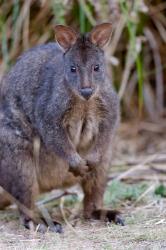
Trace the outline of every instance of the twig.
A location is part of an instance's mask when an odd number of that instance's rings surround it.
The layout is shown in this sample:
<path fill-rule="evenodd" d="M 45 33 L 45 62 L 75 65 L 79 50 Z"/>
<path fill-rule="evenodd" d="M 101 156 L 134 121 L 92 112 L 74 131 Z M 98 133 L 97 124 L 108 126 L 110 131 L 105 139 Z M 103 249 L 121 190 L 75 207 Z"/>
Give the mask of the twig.
<path fill-rule="evenodd" d="M 161 152 L 163 153 L 154 154 L 157 155 L 157 158 L 151 159 L 150 163 L 166 163 L 166 152 Z M 124 163 L 123 165 L 134 166 L 139 164 L 142 159 L 138 159 L 130 160 L 126 159 L 125 158 Z M 154 155 L 150 155 L 147 157 L 151 157 Z"/>
<path fill-rule="evenodd" d="M 163 75 L 162 68 L 161 59 L 157 43 L 155 38 L 153 34 L 150 30 L 151 29 L 145 28 L 144 30 L 145 36 L 146 36 L 148 40 L 150 45 L 153 52 L 154 61 L 155 65 L 156 75 L 155 73 L 156 79 L 156 104 L 159 114 L 161 115 L 163 114 L 164 106 L 164 90 Z"/>
<path fill-rule="evenodd" d="M 120 16 L 120 11 L 119 2 L 116 0 L 108 0 L 108 4 L 110 11 L 111 22 L 116 25 L 116 24 L 119 20 Z"/>
<path fill-rule="evenodd" d="M 120 180 L 127 177 L 128 176 L 135 171 L 138 170 L 142 169 L 147 168 L 147 164 L 152 162 L 154 160 L 159 156 L 159 154 L 155 154 L 153 155 L 148 157 L 142 161 L 143 162 L 139 164 L 134 167 L 131 168 L 125 172 L 119 175 L 116 179 L 116 180 Z"/>
<path fill-rule="evenodd" d="M 87 5 L 84 0 L 78 0 L 79 3 L 85 13 L 85 14 L 87 17 L 89 21 L 93 26 L 96 25 L 96 21 L 92 15 L 92 14 L 89 9 Z"/>
<path fill-rule="evenodd" d="M 166 43 L 166 30 L 163 25 L 160 21 L 156 20 L 156 18 L 153 18 L 153 21 L 157 28 L 160 34 L 160 35 L 165 43 Z"/>
<path fill-rule="evenodd" d="M 152 184 L 154 185 L 152 185 L 146 189 L 144 193 L 141 194 L 133 204 L 134 207 L 141 199 L 142 199 L 149 193 L 154 190 L 156 185 Z"/>
<path fill-rule="evenodd" d="M 129 76 L 131 72 L 131 70 L 134 64 L 135 59 L 132 55 L 131 57 L 131 53 L 130 49 L 129 49 L 126 56 L 126 62 L 125 67 L 122 78 L 122 81 L 118 95 L 119 95 L 119 99 L 121 100 L 123 96 L 128 82 Z"/>
<path fill-rule="evenodd" d="M 158 173 L 165 174 L 166 174 L 166 170 L 157 168 L 153 166 L 150 167 L 150 168 Z"/>
<path fill-rule="evenodd" d="M 166 218 L 162 219 L 159 221 L 155 223 L 155 225 L 164 224 L 166 224 L 166 219 L 164 219 Z"/>
<path fill-rule="evenodd" d="M 134 183 L 142 181 L 156 181 L 156 176 L 157 178 L 157 180 L 160 181 L 166 181 L 166 176 L 162 175 L 158 176 L 160 175 L 155 176 L 153 175 L 148 176 L 150 175 L 144 175 L 146 174 L 142 173 L 142 176 L 133 175 L 131 176 L 127 176 L 122 178 L 121 181 L 130 183 Z M 116 175 L 111 175 L 110 177 L 109 175 L 108 182 L 109 182 L 113 180 L 116 180 L 118 176 L 119 175 L 114 176 Z"/>
<path fill-rule="evenodd" d="M 116 28 L 113 34 L 111 42 L 111 46 L 109 48 L 109 56 L 115 55 L 114 54 L 119 43 L 120 38 L 122 34 L 123 30 L 125 26 L 125 19 L 122 17 L 121 16 L 116 26 Z"/>
<path fill-rule="evenodd" d="M 54 195 L 50 196 L 49 197 L 37 202 L 36 203 L 37 206 L 40 206 L 48 203 L 55 200 L 62 198 L 64 196 L 70 195 L 77 196 L 77 194 L 73 192 L 70 192 L 66 191 L 64 192 L 60 192 L 62 193 L 58 195 Z"/>
<path fill-rule="evenodd" d="M 163 124 L 161 121 L 160 124 L 156 123 L 146 122 L 141 122 L 139 125 L 139 131 L 143 130 L 150 131 L 156 133 L 161 133 L 165 131 L 166 129 L 166 124 L 163 120 Z M 166 161 L 166 156 L 165 159 Z"/>
<path fill-rule="evenodd" d="M 12 50 L 10 52 L 10 58 L 13 58 L 15 56 L 17 49 L 20 39 L 21 35 L 21 30 L 25 19 L 27 18 L 31 4 L 33 0 L 29 0 L 25 1 L 20 12 L 20 14 L 18 18 L 17 19 L 15 29 L 14 36 L 14 40 Z"/>
<path fill-rule="evenodd" d="M 28 0 L 27 3 L 28 4 L 27 9 L 26 18 L 24 19 L 23 30 L 23 45 L 24 49 L 28 49 L 29 47 L 29 28 L 30 16 L 30 12 L 31 0 Z"/>
<path fill-rule="evenodd" d="M 80 236 L 77 232 L 69 222 L 66 217 L 64 210 L 64 198 L 63 196 L 60 200 L 60 209 L 64 220 L 66 224 L 75 235 L 80 238 L 84 239 L 84 238 Z"/>

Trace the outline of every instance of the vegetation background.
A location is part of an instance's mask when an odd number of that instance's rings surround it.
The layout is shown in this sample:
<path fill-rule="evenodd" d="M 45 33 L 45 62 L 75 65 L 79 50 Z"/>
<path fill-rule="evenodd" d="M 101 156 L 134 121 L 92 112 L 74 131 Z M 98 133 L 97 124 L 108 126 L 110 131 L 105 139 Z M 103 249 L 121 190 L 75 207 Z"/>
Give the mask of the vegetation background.
<path fill-rule="evenodd" d="M 10 67 L 15 60 L 22 52 L 35 45 L 54 40 L 54 24 L 63 24 L 70 25 L 81 32 L 87 32 L 97 23 L 108 21 L 112 22 L 113 26 L 113 31 L 111 43 L 107 48 L 106 54 L 108 63 L 108 68 L 111 79 L 119 93 L 122 104 L 123 115 L 128 118 L 139 117 L 145 115 L 152 120 L 157 120 L 164 115 L 164 96 L 166 96 L 164 88 L 164 81 L 166 81 L 166 2 L 163 0 L 132 0 L 125 1 L 123 0 L 64 0 L 10 0 L 6 1 L 0 0 L 0 39 L 1 43 L 0 60 L 0 77 Z"/>
<path fill-rule="evenodd" d="M 108 68 L 108 74 L 118 93 L 121 103 L 122 122 L 116 144 L 112 169 L 110 173 L 108 185 L 105 196 L 105 206 L 119 208 L 124 212 L 126 219 L 126 226 L 120 230 L 117 226 L 91 223 L 84 224 L 73 216 L 77 214 L 80 207 L 80 193 L 76 191 L 77 196 L 69 195 L 65 196 L 54 193 L 46 199 L 42 197 L 37 206 L 45 204 L 49 212 L 50 207 L 57 212 L 59 208 L 59 200 L 55 199 L 62 196 L 60 203 L 60 210 L 63 218 L 67 223 L 64 236 L 50 234 L 43 236 L 34 233 L 30 234 L 18 227 L 17 212 L 12 208 L 0 213 L 0 249 L 119 249 L 166 249 L 166 242 L 165 238 L 166 232 L 165 226 L 166 222 L 166 204 L 165 200 L 166 194 L 166 87 L 166 0 L 63 0 L 0 0 L 0 80 L 10 68 L 20 54 L 33 46 L 55 40 L 54 24 L 65 24 L 73 27 L 80 32 L 87 32 L 96 24 L 108 21 L 112 23 L 113 31 L 110 44 L 106 49 L 106 57 Z"/>

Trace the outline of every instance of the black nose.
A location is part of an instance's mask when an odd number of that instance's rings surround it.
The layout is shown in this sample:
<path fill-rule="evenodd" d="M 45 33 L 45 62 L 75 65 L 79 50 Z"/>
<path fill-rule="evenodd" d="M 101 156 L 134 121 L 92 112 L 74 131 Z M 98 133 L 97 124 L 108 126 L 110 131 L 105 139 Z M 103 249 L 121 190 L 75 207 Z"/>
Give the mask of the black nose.
<path fill-rule="evenodd" d="M 82 88 L 81 90 L 81 94 L 85 99 L 89 99 L 92 94 L 93 91 L 92 88 L 86 87 L 87 88 Z"/>

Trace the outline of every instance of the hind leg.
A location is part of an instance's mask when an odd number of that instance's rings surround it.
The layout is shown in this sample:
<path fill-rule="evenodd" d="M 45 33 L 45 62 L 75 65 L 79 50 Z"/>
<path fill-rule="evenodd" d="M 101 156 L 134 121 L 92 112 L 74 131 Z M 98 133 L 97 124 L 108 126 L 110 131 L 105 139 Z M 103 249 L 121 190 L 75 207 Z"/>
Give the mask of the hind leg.
<path fill-rule="evenodd" d="M 14 147 L 14 149 L 12 145 L 2 145 L 0 155 L 1 162 L 0 163 L 0 184 L 11 196 L 12 201 L 16 203 L 19 209 L 20 213 L 20 218 L 23 225 L 27 228 L 36 228 L 36 226 L 40 224 L 39 231 L 43 232 L 47 231 L 48 226 L 47 223 L 34 213 L 35 202 L 35 198 L 39 192 L 38 182 L 36 174 L 36 168 L 32 152 L 26 149 L 18 147 Z M 58 232 L 62 231 L 59 225 L 57 224 L 52 226 L 51 231 Z"/>
<path fill-rule="evenodd" d="M 1 147 L 1 151 L 0 174 L 0 185 L 11 195 L 12 201 L 16 202 L 19 208 L 22 217 L 28 217 L 33 217 L 33 213 L 34 199 L 35 196 L 38 192 L 35 168 L 31 154 L 27 150 L 14 147 L 10 145 L 4 145 Z M 29 213 L 25 211 L 27 207 Z"/>
<path fill-rule="evenodd" d="M 82 186 L 84 193 L 84 217 L 88 219 L 91 218 L 102 220 L 112 221 L 118 224 L 124 225 L 123 219 L 120 216 L 120 212 L 115 210 L 109 210 L 103 209 L 103 199 L 104 193 L 106 186 L 108 173 L 109 163 L 104 161 L 99 164 L 95 166 L 90 166 L 91 170 L 90 174 L 85 176 L 82 182 Z"/>

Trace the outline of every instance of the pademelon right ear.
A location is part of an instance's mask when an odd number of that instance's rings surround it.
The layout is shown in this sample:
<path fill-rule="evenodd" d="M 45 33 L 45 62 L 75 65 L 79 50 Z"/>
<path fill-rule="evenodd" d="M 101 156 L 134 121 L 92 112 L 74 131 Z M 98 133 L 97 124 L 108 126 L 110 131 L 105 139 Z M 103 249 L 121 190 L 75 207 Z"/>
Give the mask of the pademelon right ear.
<path fill-rule="evenodd" d="M 58 43 L 63 50 L 67 50 L 68 49 L 73 45 L 75 44 L 78 37 L 78 34 L 71 28 L 67 26 L 61 25 L 56 25 L 54 29 L 55 31 L 55 38 Z"/>
<path fill-rule="evenodd" d="M 112 31 L 112 27 L 111 23 L 101 23 L 103 24 L 96 25 L 92 30 L 89 35 L 90 39 L 91 42 L 97 46 L 101 48 L 102 48 L 108 43 L 111 36 Z"/>

